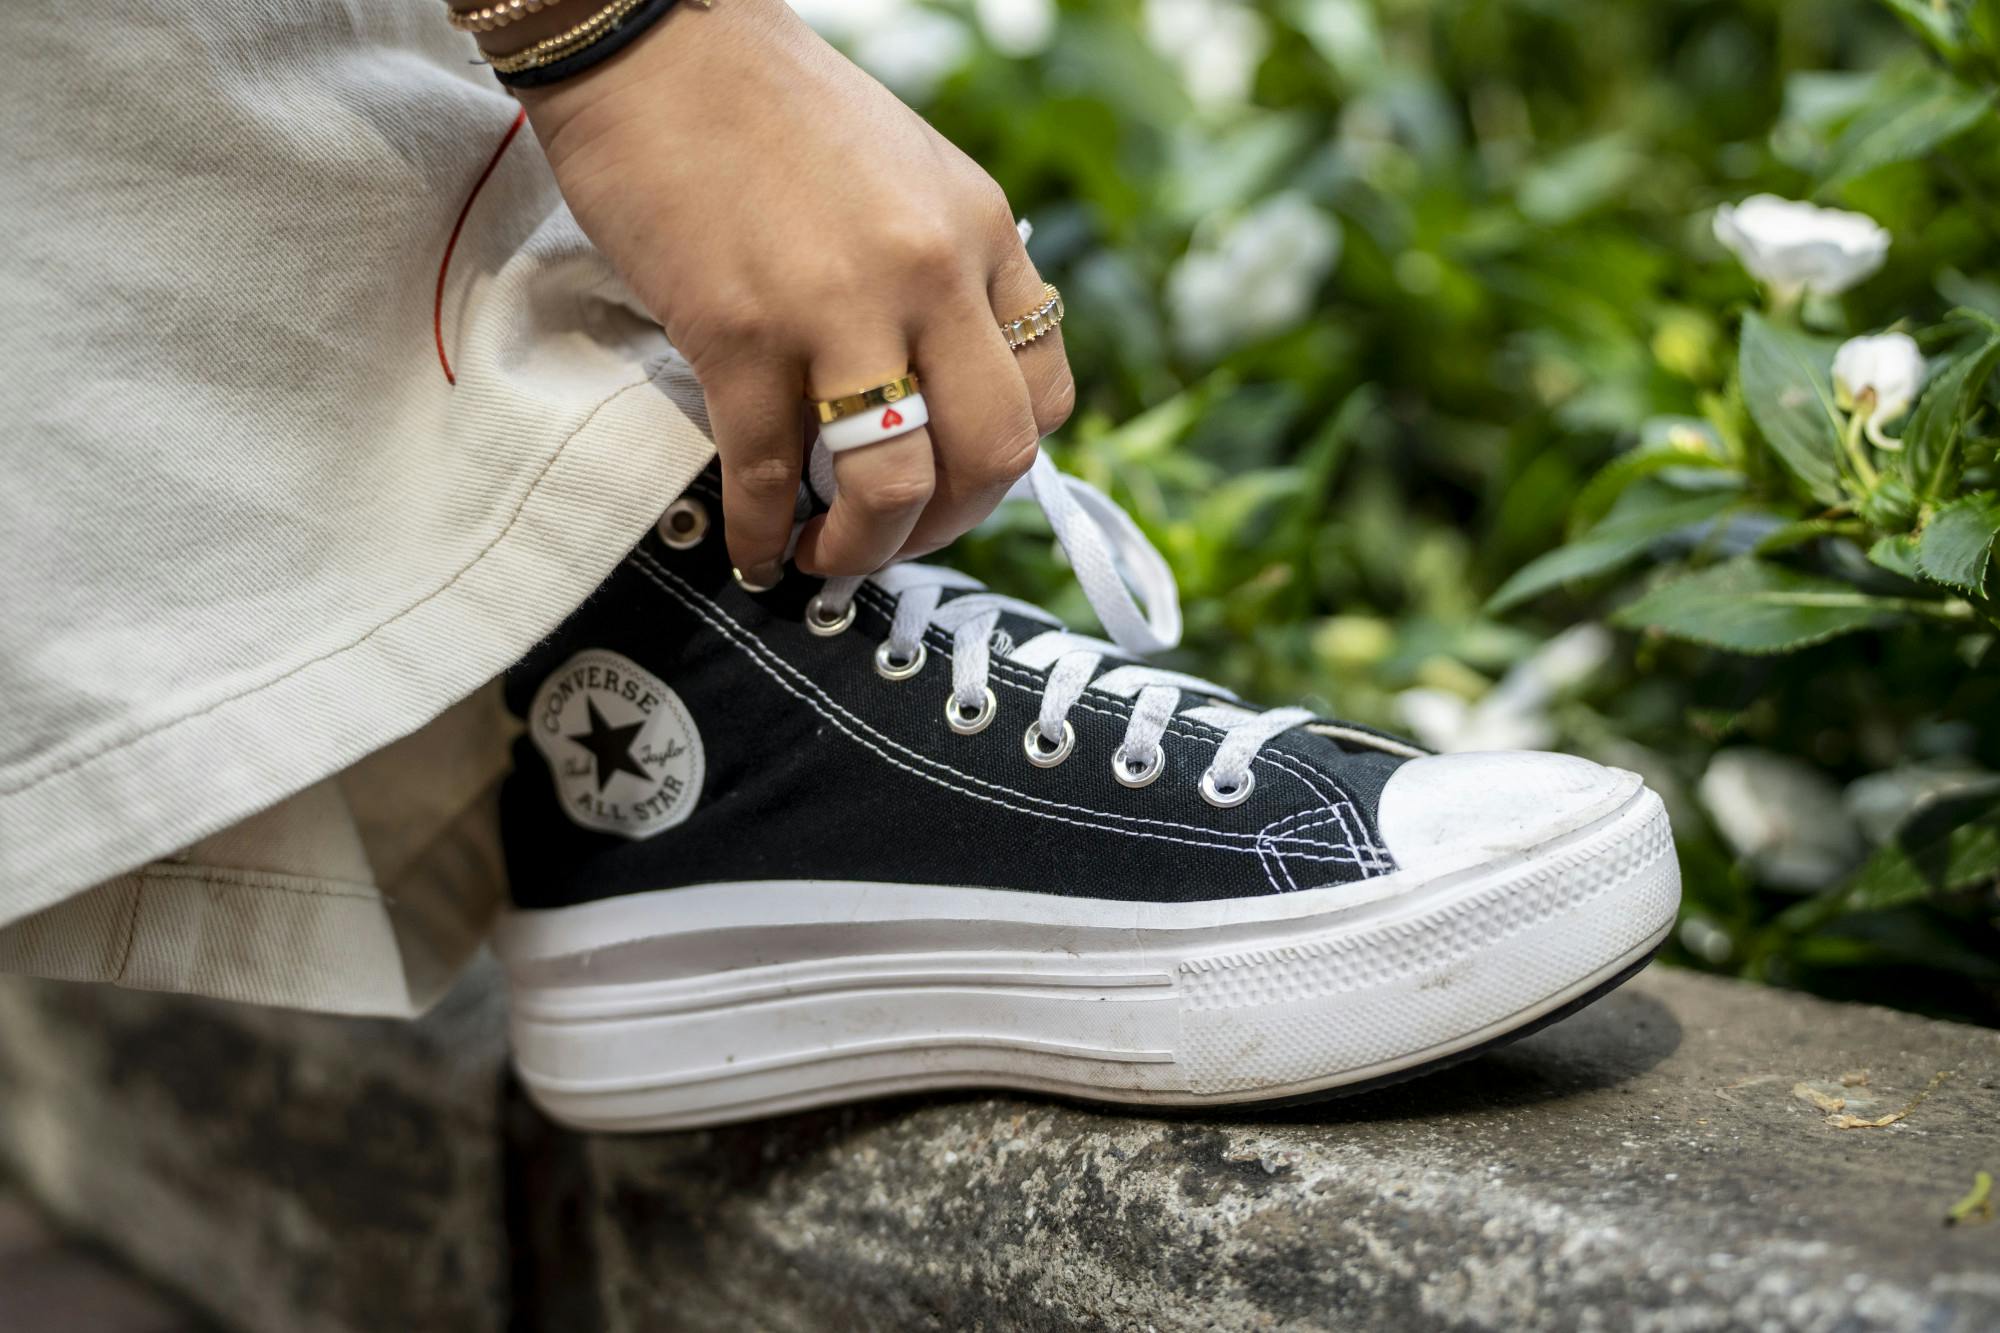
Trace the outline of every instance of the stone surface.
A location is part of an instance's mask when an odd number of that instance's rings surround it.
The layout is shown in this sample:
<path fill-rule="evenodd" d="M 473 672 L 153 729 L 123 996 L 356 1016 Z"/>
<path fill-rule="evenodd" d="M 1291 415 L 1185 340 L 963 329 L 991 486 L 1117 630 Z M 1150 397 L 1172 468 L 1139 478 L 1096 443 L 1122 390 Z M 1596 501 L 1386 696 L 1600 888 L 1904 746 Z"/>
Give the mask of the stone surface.
<path fill-rule="evenodd" d="M 1654 970 L 1600 1004 L 1520 1044 L 1433 1077 L 1349 1101 L 1243 1119 L 1137 1120 L 1083 1108 L 990 1098 L 883 1105 L 669 1138 L 599 1139 L 585 1144 L 603 1325 L 612 1329 L 860 1326 L 945 1329 L 1308 1328 L 1989 1330 L 2000 1327 L 2000 1224 L 1946 1229 L 1942 1217 L 1982 1168 L 2000 1172 L 2000 1034 Z M 1836 1129 L 1793 1088 L 1861 1073 L 1845 1113 L 1884 1114 L 1908 1104 L 1943 1070 L 1951 1075 L 1899 1123 L 1884 1129 Z"/>
<path fill-rule="evenodd" d="M 503 1326 L 509 1295 L 501 1094 L 505 1031 L 491 967 L 481 970 L 421 1024 L 345 1020 L 93 986 L 0 979 L 0 1165 L 54 1217 L 195 1303 L 226 1327 L 308 1333 L 401 1328 L 488 1330 Z"/>
<path fill-rule="evenodd" d="M 27 1206 L 0 1186 L 0 1330 L 81 1329 L 96 1333 L 198 1333 L 203 1326 L 187 1312 L 83 1248 L 52 1233 Z"/>
<path fill-rule="evenodd" d="M 235 1329 L 965 1329 L 1292 1328 L 1971 1330 L 2000 1329 L 2000 1223 L 1946 1229 L 1942 1218 L 1981 1168 L 2000 1174 L 2000 1034 L 1654 970 L 1595 1007 L 1515 1046 L 1439 1075 L 1345 1102 L 1232 1119 L 1127 1117 L 1088 1108 L 989 1096 L 907 1100 L 686 1135 L 582 1139 L 557 1131 L 504 1086 L 499 1002 L 490 970 L 473 977 L 434 1018 L 415 1026 L 325 1019 L 114 991 L 18 982 L 0 983 L 0 1160 L 56 1213 Z M 1946 1071 L 1931 1093 L 1888 1129 L 1835 1129 L 1813 1094 L 1864 1120 L 1904 1108 Z"/>

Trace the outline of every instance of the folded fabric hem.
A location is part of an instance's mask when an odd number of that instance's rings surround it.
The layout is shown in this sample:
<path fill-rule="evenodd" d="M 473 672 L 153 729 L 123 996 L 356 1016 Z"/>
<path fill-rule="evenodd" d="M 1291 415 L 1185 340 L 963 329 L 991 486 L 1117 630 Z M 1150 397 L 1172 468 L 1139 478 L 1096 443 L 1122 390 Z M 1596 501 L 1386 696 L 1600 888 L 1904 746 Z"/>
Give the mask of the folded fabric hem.
<path fill-rule="evenodd" d="M 18 920 L 228 827 L 414 731 L 500 673 L 583 601 L 652 522 L 712 457 L 712 443 L 668 393 L 673 364 L 613 393 L 582 417 L 494 541 L 429 596 L 391 616 L 349 646 L 292 669 L 271 681 L 0 797 L 0 926 Z M 117 832 L 107 839 L 103 811 L 116 811 Z"/>

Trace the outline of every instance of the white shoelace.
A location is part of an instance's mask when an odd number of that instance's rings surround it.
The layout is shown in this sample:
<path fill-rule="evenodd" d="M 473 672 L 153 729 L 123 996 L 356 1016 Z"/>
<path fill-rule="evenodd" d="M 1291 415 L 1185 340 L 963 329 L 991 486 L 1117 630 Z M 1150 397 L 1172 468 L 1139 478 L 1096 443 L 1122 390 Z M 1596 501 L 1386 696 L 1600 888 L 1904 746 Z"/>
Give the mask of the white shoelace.
<path fill-rule="evenodd" d="M 923 635 L 930 626 L 952 634 L 952 689 L 946 714 L 954 729 L 970 733 L 990 723 L 996 704 L 990 685 L 994 634 L 1003 610 L 1055 627 L 1003 652 L 1008 660 L 1049 673 L 1037 719 L 1023 740 L 1030 758 L 1048 767 L 1066 758 L 1075 740 L 1068 716 L 1090 686 L 1134 701 L 1125 734 L 1112 759 L 1114 775 L 1128 786 L 1148 786 L 1166 767 L 1161 740 L 1186 691 L 1228 701 L 1189 708 L 1185 715 L 1219 730 L 1224 737 L 1199 781 L 1203 796 L 1217 806 L 1232 806 L 1246 799 L 1255 783 L 1251 765 L 1262 748 L 1283 732 L 1313 721 L 1311 711 L 1296 707 L 1253 712 L 1218 685 L 1179 673 L 1125 663 L 1097 676 L 1105 655 L 1143 656 L 1173 647 L 1180 638 L 1181 618 L 1173 572 L 1127 514 L 1088 482 L 1059 473 L 1044 453 L 1009 498 L 1032 497 L 1042 509 L 1111 642 L 1067 631 L 1042 608 L 986 591 L 978 581 L 956 571 L 919 563 L 896 564 L 871 576 L 830 578 L 817 596 L 811 614 L 824 623 L 844 617 L 863 583 L 871 583 L 896 599 L 889 635 L 877 655 L 884 674 L 913 674 L 924 656 Z M 830 459 L 815 449 L 811 484 L 827 499 L 833 492 Z"/>

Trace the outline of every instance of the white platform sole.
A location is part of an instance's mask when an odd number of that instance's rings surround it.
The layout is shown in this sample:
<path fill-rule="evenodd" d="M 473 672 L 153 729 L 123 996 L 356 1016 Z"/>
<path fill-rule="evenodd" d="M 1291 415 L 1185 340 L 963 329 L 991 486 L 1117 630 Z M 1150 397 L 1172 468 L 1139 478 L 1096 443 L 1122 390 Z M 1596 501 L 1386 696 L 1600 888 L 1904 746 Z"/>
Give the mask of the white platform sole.
<path fill-rule="evenodd" d="M 1649 955 L 1671 927 L 1679 899 L 1679 874 L 1662 803 L 1634 780 L 1566 832 L 1534 848 L 1414 883 L 1403 872 L 1353 885 L 1197 904 L 1124 903 L 999 890 L 821 881 L 708 884 L 507 917 L 497 943 L 512 988 L 514 1055 L 528 1092 L 552 1117 L 585 1130 L 636 1130 L 698 1127 L 880 1095 L 949 1087 L 1005 1087 L 1143 1106 L 1206 1106 L 1298 1098 L 1407 1073 L 1501 1038 L 1614 981 Z"/>

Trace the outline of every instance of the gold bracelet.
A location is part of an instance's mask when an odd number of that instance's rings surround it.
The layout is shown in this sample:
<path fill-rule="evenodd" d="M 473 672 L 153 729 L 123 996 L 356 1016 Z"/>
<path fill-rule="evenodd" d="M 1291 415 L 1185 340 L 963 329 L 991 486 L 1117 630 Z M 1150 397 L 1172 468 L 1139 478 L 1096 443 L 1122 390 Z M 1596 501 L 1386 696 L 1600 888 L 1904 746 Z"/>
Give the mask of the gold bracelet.
<path fill-rule="evenodd" d="M 886 383 L 857 393 L 830 399 L 810 399 L 820 422 L 826 424 L 865 412 L 873 407 L 892 404 L 917 394 L 919 390 L 917 377 L 911 372 Z"/>
<path fill-rule="evenodd" d="M 513 73 L 556 62 L 592 44 L 646 0 L 613 0 L 613 2 L 571 28 L 516 52 L 488 56 L 488 64 L 496 73 Z"/>
<path fill-rule="evenodd" d="M 475 33 L 491 31 L 558 4 L 562 0 L 497 0 L 479 9 L 467 10 L 447 9 L 448 23 L 458 30 Z"/>

